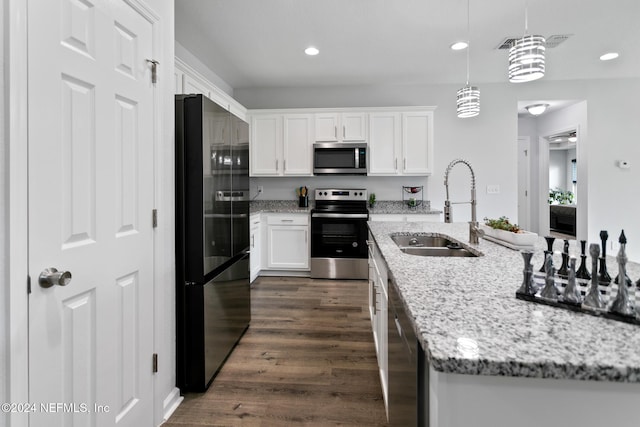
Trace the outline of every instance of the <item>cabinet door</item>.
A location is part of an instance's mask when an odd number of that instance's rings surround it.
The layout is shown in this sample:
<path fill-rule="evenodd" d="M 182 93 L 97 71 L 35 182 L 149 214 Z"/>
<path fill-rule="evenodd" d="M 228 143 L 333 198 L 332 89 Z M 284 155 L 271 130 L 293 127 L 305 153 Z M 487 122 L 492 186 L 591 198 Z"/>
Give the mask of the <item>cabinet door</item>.
<path fill-rule="evenodd" d="M 322 142 L 334 142 L 338 141 L 339 114 L 335 113 L 317 113 L 315 116 L 315 141 Z"/>
<path fill-rule="evenodd" d="M 398 171 L 399 152 L 401 147 L 400 142 L 401 135 L 400 114 L 391 112 L 378 112 L 369 114 L 369 154 L 368 175 L 396 175 Z"/>
<path fill-rule="evenodd" d="M 250 220 L 250 269 L 251 283 L 255 280 L 259 274 L 260 270 L 261 250 L 261 218 L 259 214 L 251 215 Z"/>
<path fill-rule="evenodd" d="M 339 135 L 343 141 L 347 142 L 358 141 L 366 141 L 366 136 L 367 126 L 365 113 L 342 113 L 341 118 L 341 135 Z"/>
<path fill-rule="evenodd" d="M 251 147 L 251 160 L 250 164 L 251 176 L 274 176 L 279 174 L 282 166 L 279 159 L 281 156 L 280 152 L 282 144 L 282 115 L 261 115 L 252 117 L 250 131 Z"/>
<path fill-rule="evenodd" d="M 312 152 L 311 148 L 313 143 L 312 136 L 312 132 L 314 116 L 311 114 L 293 114 L 283 116 L 284 137 L 283 146 L 283 174 L 294 176 L 307 176 L 312 175 Z"/>
<path fill-rule="evenodd" d="M 309 257 L 308 226 L 294 226 L 287 225 L 283 226 L 271 225 L 268 228 L 268 267 L 276 269 L 309 269 Z"/>
<path fill-rule="evenodd" d="M 232 140 L 232 145 L 242 145 L 249 144 L 249 125 L 243 119 L 239 118 L 234 115 L 232 118 L 232 132 L 231 136 Z"/>
<path fill-rule="evenodd" d="M 433 156 L 432 125 L 432 112 L 411 112 L 402 114 L 402 127 L 403 131 L 402 140 L 403 149 L 402 172 L 405 175 L 430 175 L 432 172 Z"/>

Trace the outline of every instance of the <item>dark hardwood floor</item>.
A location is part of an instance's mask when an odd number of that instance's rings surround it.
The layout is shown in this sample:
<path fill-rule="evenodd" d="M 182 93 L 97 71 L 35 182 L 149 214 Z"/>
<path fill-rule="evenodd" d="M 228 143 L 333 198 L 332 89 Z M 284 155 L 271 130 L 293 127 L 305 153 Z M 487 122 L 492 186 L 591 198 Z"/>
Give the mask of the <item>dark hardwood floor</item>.
<path fill-rule="evenodd" d="M 206 393 L 187 395 L 184 401 L 164 426 L 171 427 L 200 426 L 387 426 L 367 303 L 367 281 L 316 280 L 303 278 L 261 277 L 252 284 L 252 324 Z"/>

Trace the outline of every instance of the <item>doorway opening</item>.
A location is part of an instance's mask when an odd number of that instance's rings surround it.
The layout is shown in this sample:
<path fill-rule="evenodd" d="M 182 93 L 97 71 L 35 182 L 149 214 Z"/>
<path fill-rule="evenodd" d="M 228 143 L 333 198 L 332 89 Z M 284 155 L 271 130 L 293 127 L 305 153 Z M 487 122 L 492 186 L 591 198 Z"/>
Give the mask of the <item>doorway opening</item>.
<path fill-rule="evenodd" d="M 532 100 L 518 102 L 518 175 L 524 183 L 527 176 L 529 185 L 519 185 L 519 222 L 521 217 L 527 222 L 530 230 L 542 236 L 552 235 L 558 238 L 577 240 L 587 238 L 587 164 L 586 160 L 587 126 L 587 114 L 586 101 L 576 100 L 571 101 Z M 526 106 L 535 104 L 549 104 L 547 110 L 542 114 L 534 116 L 527 111 Z M 528 152 L 529 158 L 527 162 L 522 163 L 523 142 L 528 138 L 530 142 Z M 529 203 L 520 207 L 522 199 Z"/>

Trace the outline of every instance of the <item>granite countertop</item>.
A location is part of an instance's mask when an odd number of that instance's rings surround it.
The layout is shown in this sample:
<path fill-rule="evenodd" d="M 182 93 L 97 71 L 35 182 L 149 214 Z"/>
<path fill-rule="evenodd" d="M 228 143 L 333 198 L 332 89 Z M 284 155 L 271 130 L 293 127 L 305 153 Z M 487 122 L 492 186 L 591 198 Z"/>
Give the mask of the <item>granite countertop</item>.
<path fill-rule="evenodd" d="M 312 207 L 310 202 L 308 207 L 298 207 L 298 200 L 256 200 L 250 202 L 250 214 L 265 212 L 268 213 L 310 213 Z"/>
<path fill-rule="evenodd" d="M 430 201 L 425 201 L 419 206 L 411 208 L 405 203 L 402 201 L 377 201 L 373 208 L 369 208 L 369 213 L 372 214 L 439 214 L 443 211 L 430 209 Z"/>
<path fill-rule="evenodd" d="M 523 261 L 519 252 L 482 239 L 478 245 L 468 244 L 468 223 L 388 222 L 369 222 L 369 227 L 410 314 L 416 334 L 433 368 L 438 371 L 450 373 L 627 382 L 640 382 L 640 326 L 519 300 L 514 296 L 523 279 Z M 418 233 L 422 232 L 448 235 L 466 246 L 480 251 L 485 256 L 457 258 L 420 257 L 402 253 L 388 235 L 399 232 Z M 532 263 L 536 272 L 542 264 L 545 240 L 539 237 Z M 559 268 L 561 260 L 562 240 L 556 240 L 554 247 L 554 265 Z M 640 264 L 628 263 L 628 274 L 635 282 L 640 276 Z M 608 269 L 613 278 L 617 273 L 616 260 L 608 255 Z M 570 253 L 580 255 L 575 240 L 571 242 Z M 640 289 L 635 289 L 635 297 L 640 302 Z"/>

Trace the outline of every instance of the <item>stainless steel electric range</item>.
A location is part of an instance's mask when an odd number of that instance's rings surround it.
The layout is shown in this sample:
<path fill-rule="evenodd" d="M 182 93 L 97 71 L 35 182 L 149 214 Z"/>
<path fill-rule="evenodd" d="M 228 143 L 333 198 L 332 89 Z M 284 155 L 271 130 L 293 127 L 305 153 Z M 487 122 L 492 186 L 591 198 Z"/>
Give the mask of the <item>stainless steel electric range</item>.
<path fill-rule="evenodd" d="M 367 207 L 368 194 L 366 189 L 315 189 L 315 207 L 311 212 L 311 278 L 347 279 L 368 279 L 368 253 L 366 241 L 368 234 L 367 223 L 369 214 Z"/>

